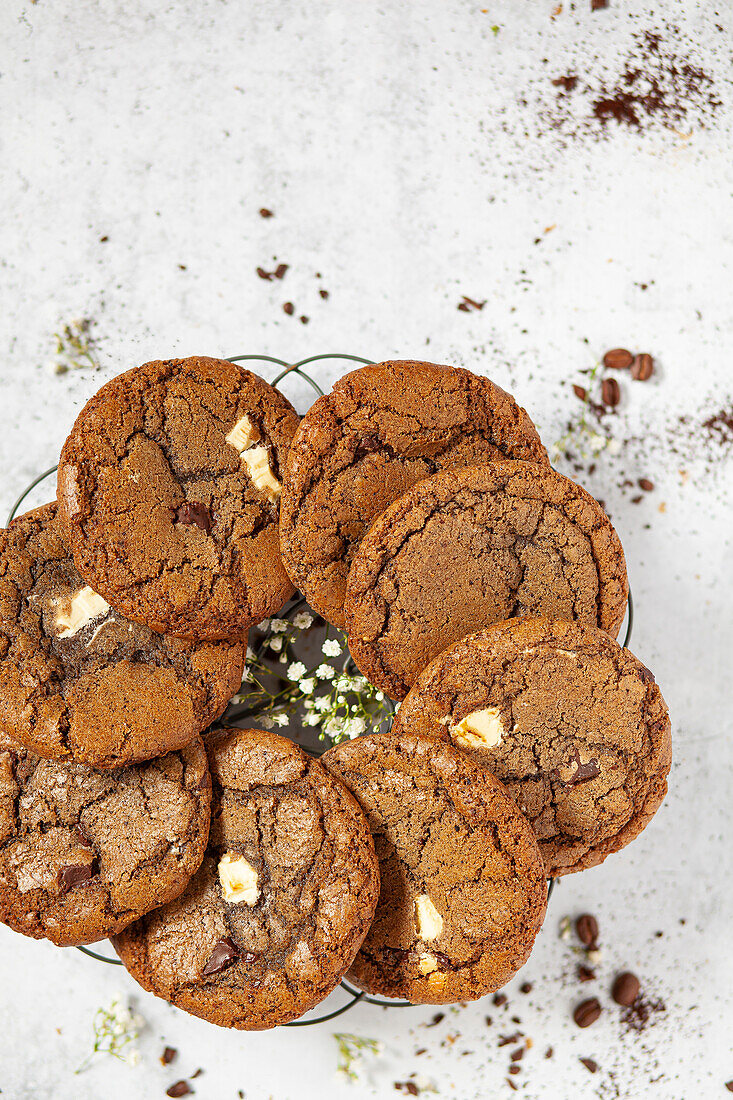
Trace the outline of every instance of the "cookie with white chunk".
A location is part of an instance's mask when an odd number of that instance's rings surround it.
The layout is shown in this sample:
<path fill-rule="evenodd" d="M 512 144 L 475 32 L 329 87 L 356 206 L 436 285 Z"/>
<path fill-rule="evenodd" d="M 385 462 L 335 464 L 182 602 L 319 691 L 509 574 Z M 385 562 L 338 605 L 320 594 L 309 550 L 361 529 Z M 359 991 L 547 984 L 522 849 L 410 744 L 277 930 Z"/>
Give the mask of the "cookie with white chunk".
<path fill-rule="evenodd" d="M 210 640 L 245 634 L 249 626 L 277 611 L 293 591 L 280 557 L 278 529 L 281 473 L 299 420 L 290 403 L 263 379 L 228 361 L 202 357 L 146 363 L 111 380 L 83 407 L 63 448 L 58 473 L 59 514 L 79 572 L 95 592 L 129 618 L 166 634 Z"/>
<path fill-rule="evenodd" d="M 220 715 L 240 683 L 246 649 L 240 640 L 201 643 L 168 637 L 126 619 L 80 577 L 62 537 L 54 503 L 15 519 L 9 529 L 0 531 L 0 728 L 43 758 L 72 759 L 99 768 L 112 768 L 145 760 L 182 747 Z"/>
<path fill-rule="evenodd" d="M 543 864 L 532 829 L 497 779 L 458 750 L 433 737 L 370 735 L 336 745 L 321 758 L 326 768 L 349 788 L 365 812 L 371 828 L 380 865 L 381 891 L 375 918 L 348 977 L 367 992 L 405 998 L 414 1003 L 441 1003 L 477 999 L 503 986 L 526 961 L 546 910 L 546 885 Z"/>
<path fill-rule="evenodd" d="M 544 619 L 511 619 L 468 637 L 443 651 L 421 674 L 400 707 L 394 731 L 437 736 L 452 742 L 500 777 L 536 832 L 548 875 L 555 876 L 590 868 L 625 846 L 645 828 L 665 797 L 671 761 L 670 719 L 664 700 L 650 670 L 601 630 L 581 623 Z"/>
<path fill-rule="evenodd" d="M 113 940 L 124 965 L 142 986 L 184 1010 L 224 1027 L 252 1030 L 271 1028 L 297 1018 L 329 994 L 352 962 L 372 920 L 379 893 L 378 865 L 366 818 L 346 788 L 293 743 L 274 734 L 250 730 L 220 730 L 206 736 L 213 788 L 210 844 L 201 868 L 181 898 L 141 919 Z"/>

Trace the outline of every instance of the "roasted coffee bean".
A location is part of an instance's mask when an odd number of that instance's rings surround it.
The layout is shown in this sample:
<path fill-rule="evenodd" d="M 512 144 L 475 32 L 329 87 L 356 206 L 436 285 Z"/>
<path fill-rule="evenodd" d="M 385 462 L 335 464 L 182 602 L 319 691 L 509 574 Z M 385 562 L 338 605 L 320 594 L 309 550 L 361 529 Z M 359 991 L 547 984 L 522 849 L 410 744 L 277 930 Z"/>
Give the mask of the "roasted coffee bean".
<path fill-rule="evenodd" d="M 632 1005 L 638 997 L 640 990 L 640 984 L 638 979 L 632 972 L 623 972 L 616 977 L 612 987 L 612 996 L 614 1001 L 621 1006 L 628 1007 Z"/>
<path fill-rule="evenodd" d="M 615 378 L 603 378 L 601 389 L 601 396 L 603 404 L 609 407 L 614 407 L 619 404 L 621 396 L 620 387 Z"/>
<path fill-rule="evenodd" d="M 654 489 L 654 483 L 650 480 L 646 478 L 640 478 L 638 481 L 639 486 L 643 491 L 649 492 Z"/>
<path fill-rule="evenodd" d="M 180 1080 L 169 1087 L 166 1093 L 167 1096 L 173 1098 L 180 1098 L 190 1095 L 193 1091 L 185 1080 Z"/>
<path fill-rule="evenodd" d="M 603 364 L 606 369 L 628 369 L 632 364 L 634 360 L 633 354 L 626 349 L 620 348 L 607 351 L 603 357 Z"/>
<path fill-rule="evenodd" d="M 654 371 L 654 361 L 651 355 L 647 353 L 643 353 L 636 356 L 631 368 L 631 375 L 634 380 L 646 381 L 651 377 Z"/>
<path fill-rule="evenodd" d="M 177 1049 L 166 1045 L 160 1059 L 161 1064 L 165 1066 L 169 1065 L 174 1060 L 177 1055 Z"/>
<path fill-rule="evenodd" d="M 597 998 L 591 998 L 580 1003 L 575 1009 L 573 1015 L 574 1021 L 578 1027 L 585 1028 L 590 1026 L 597 1021 L 601 1014 L 601 1005 Z"/>
<path fill-rule="evenodd" d="M 599 927 L 596 918 L 590 914 L 586 913 L 579 916 L 576 921 L 576 932 L 581 942 L 587 947 L 595 945 L 599 932 Z"/>

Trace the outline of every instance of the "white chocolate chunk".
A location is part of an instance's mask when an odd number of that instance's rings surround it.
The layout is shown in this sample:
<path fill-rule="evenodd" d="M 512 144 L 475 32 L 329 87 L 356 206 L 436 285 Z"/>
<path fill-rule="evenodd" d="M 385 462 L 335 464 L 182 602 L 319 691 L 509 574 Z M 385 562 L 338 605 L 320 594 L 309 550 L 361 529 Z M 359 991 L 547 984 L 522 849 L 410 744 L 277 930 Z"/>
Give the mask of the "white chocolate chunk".
<path fill-rule="evenodd" d="M 419 955 L 418 969 L 421 975 L 426 976 L 437 970 L 438 966 L 437 959 L 431 954 L 426 952 Z"/>
<path fill-rule="evenodd" d="M 427 894 L 418 896 L 415 900 L 416 920 L 417 933 L 420 939 L 427 942 L 436 939 L 442 931 L 444 920 Z"/>
<path fill-rule="evenodd" d="M 491 707 L 473 712 L 449 728 L 453 741 L 465 747 L 480 748 L 489 748 L 498 746 L 501 742 L 505 731 L 501 721 L 499 709 L 495 707 Z"/>
<path fill-rule="evenodd" d="M 259 897 L 258 880 L 257 871 L 241 856 L 232 857 L 228 852 L 221 859 L 218 865 L 218 873 L 225 901 L 231 904 L 236 904 L 243 902 L 249 906 L 254 905 Z"/>
<path fill-rule="evenodd" d="M 274 476 L 270 467 L 267 448 L 263 446 L 256 446 L 242 452 L 241 457 L 242 461 L 247 467 L 251 478 L 256 487 L 266 493 L 273 503 L 279 496 L 281 489 L 280 483 Z"/>
<path fill-rule="evenodd" d="M 259 439 L 259 435 L 257 430 L 248 416 L 244 415 L 234 426 L 224 440 L 236 449 L 240 454 Z"/>
<path fill-rule="evenodd" d="M 55 620 L 55 626 L 61 629 L 57 636 L 61 638 L 72 637 L 88 623 L 109 611 L 109 604 L 89 586 L 85 586 L 72 596 L 61 599 L 57 601 L 58 608 Z"/>

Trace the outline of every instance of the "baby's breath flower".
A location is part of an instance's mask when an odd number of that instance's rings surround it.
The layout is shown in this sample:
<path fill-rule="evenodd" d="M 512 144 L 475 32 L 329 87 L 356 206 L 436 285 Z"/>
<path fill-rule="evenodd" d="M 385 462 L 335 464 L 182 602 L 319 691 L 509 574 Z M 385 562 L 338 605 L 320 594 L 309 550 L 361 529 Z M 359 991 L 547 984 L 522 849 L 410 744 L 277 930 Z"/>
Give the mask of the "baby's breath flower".
<path fill-rule="evenodd" d="M 270 619 L 266 618 L 260 622 L 257 626 L 258 630 L 264 633 L 269 633 L 270 627 Z M 248 647 L 248 655 L 249 657 L 250 651 Z"/>
<path fill-rule="evenodd" d="M 288 726 L 290 721 L 289 716 L 283 713 L 279 713 L 272 716 L 272 720 L 275 725 L 282 727 Z"/>
<path fill-rule="evenodd" d="M 122 1002 L 119 997 L 114 997 L 108 1009 L 100 1008 L 95 1015 L 93 1026 L 94 1042 L 92 1053 L 75 1072 L 80 1074 L 91 1062 L 94 1054 L 109 1054 L 131 1064 L 137 1064 L 140 1058 L 136 1048 L 130 1046 L 138 1037 L 145 1024 L 144 1019 L 127 1004 Z"/>
<path fill-rule="evenodd" d="M 313 616 L 306 612 L 301 611 L 296 614 L 293 619 L 293 623 L 295 627 L 302 630 L 311 627 L 314 621 Z"/>
<path fill-rule="evenodd" d="M 322 651 L 325 656 L 334 657 L 340 656 L 342 652 L 342 648 L 337 639 L 326 639 L 322 645 Z"/>
<path fill-rule="evenodd" d="M 288 624 L 287 620 L 273 618 L 270 623 L 270 629 L 273 634 L 280 634 L 286 632 L 288 628 Z"/>
<path fill-rule="evenodd" d="M 316 682 L 314 677 L 301 679 L 299 686 L 304 695 L 308 696 L 312 694 L 315 689 Z"/>
<path fill-rule="evenodd" d="M 296 661 L 291 664 L 287 672 L 288 678 L 293 681 L 299 681 L 306 673 L 306 667 L 301 661 Z"/>
<path fill-rule="evenodd" d="M 282 650 L 283 646 L 283 638 L 280 636 L 275 636 L 270 638 L 268 644 L 270 649 L 274 652 L 278 653 Z"/>
<path fill-rule="evenodd" d="M 332 680 L 335 675 L 335 670 L 333 666 L 326 663 L 322 663 L 316 668 L 315 676 L 322 680 Z"/>

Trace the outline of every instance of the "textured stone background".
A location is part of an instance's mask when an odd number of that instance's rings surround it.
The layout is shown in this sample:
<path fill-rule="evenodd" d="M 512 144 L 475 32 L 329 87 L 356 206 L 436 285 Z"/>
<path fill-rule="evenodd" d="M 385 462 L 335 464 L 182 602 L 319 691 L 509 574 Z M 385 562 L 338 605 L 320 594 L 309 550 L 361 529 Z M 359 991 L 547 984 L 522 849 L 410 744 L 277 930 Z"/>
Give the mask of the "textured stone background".
<path fill-rule="evenodd" d="M 731 7 L 706 0 L 620 1 L 593 14 L 588 0 L 491 2 L 327 0 L 257 4 L 220 0 L 4 1 L 0 8 L 0 343 L 1 355 L 0 503 L 6 509 L 31 477 L 51 464 L 82 402 L 110 375 L 154 356 L 261 352 L 292 359 L 327 351 L 461 363 L 514 390 L 551 446 L 583 409 L 572 390 L 609 346 L 653 353 L 659 370 L 646 386 L 621 377 L 622 404 L 601 426 L 610 440 L 595 461 L 557 460 L 606 503 L 626 547 L 638 618 L 632 647 L 657 675 L 674 715 L 675 759 L 668 802 L 642 838 L 601 868 L 566 881 L 556 891 L 537 948 L 501 1011 L 485 1003 L 454 1010 L 428 1031 L 429 1010 L 358 1009 L 332 1026 L 256 1035 L 219 1032 L 142 993 L 120 972 L 0 929 L 0 1090 L 11 1099 L 161 1098 L 172 1081 L 204 1067 L 194 1086 L 197 1097 L 293 1100 L 344 1096 L 348 1086 L 336 1076 L 335 1030 L 383 1039 L 384 1054 L 369 1060 L 351 1096 L 387 1096 L 414 1071 L 456 1100 L 507 1095 L 508 1048 L 497 1049 L 497 1037 L 519 1028 L 534 1041 L 515 1080 L 526 1098 L 579 1096 L 681 1098 L 719 1096 L 733 1073 L 729 1028 L 733 1011 L 730 662 L 733 645 L 731 431 L 701 426 L 732 403 Z M 656 61 L 639 61 L 638 91 L 656 64 L 667 80 L 687 62 L 710 76 L 677 96 L 680 111 L 640 109 L 640 127 L 595 118 L 593 105 L 639 55 L 638 36 L 651 29 L 662 37 Z M 90 1050 L 93 1012 L 119 989 L 134 997 L 147 1022 L 136 1069 L 104 1058 L 82 1076 L 72 1073 Z M 626 1034 L 607 994 L 612 975 L 628 966 L 668 1008 L 644 1034 Z M 603 954 L 597 984 L 579 986 L 572 977 L 576 958 L 556 933 L 560 918 L 589 909 L 600 919 Z M 92 318 L 101 370 L 52 374 L 55 328 L 78 315 Z M 597 992 L 607 1010 L 596 1026 L 580 1033 L 569 1019 L 575 1001 Z M 164 1041 L 180 1049 L 179 1061 L 165 1071 L 157 1061 Z M 284 281 L 262 281 L 254 271 L 289 264 Z M 481 311 L 458 311 L 462 294 L 486 303 Z M 580 80 L 567 95 L 552 80 L 572 73 Z M 328 385 L 344 366 L 336 362 L 319 376 Z M 601 1068 L 592 1076 L 578 1058 L 593 1057 Z M 651 493 L 637 489 L 640 476 L 655 482 Z"/>

